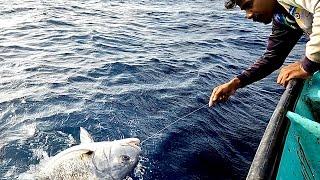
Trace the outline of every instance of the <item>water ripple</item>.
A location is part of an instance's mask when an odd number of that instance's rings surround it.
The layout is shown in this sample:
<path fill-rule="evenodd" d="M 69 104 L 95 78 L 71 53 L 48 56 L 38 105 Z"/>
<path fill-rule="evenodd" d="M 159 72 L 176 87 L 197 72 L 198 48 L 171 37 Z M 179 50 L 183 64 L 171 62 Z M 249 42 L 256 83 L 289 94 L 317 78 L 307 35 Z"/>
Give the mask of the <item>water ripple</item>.
<path fill-rule="evenodd" d="M 238 9 L 225 11 L 222 1 L 197 0 L 193 1 L 176 1 L 172 0 L 158 1 L 114 1 L 98 0 L 78 1 L 74 0 L 66 1 L 61 0 L 55 1 L 16 0 L 6 2 L 0 5 L 0 102 L 0 177 L 11 179 L 39 164 L 43 158 L 54 155 L 79 141 L 79 126 L 86 127 L 97 141 L 118 139 L 126 137 L 137 137 L 144 140 L 176 120 L 206 104 L 213 87 L 226 81 L 238 74 L 264 52 L 267 37 L 271 31 L 270 27 L 244 20 L 244 13 Z M 283 90 L 275 84 L 276 74 L 272 74 L 269 78 L 240 90 L 228 102 L 218 105 L 211 109 L 204 108 L 180 120 L 164 131 L 145 142 L 142 147 L 144 160 L 138 166 L 144 166 L 144 172 L 132 174 L 132 179 L 241 179 L 245 178 L 259 141 L 275 106 Z M 300 43 L 290 56 L 290 60 L 299 57 L 303 48 Z"/>

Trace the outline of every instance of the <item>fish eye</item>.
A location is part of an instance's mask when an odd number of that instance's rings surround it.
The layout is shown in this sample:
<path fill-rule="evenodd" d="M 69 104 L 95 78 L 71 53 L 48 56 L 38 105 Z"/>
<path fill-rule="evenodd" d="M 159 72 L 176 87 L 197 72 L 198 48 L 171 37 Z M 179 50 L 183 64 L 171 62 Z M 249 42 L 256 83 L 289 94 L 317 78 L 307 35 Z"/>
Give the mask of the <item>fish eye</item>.
<path fill-rule="evenodd" d="M 90 155 L 94 154 L 93 153 L 93 151 L 89 151 L 84 154 L 91 156 Z"/>
<path fill-rule="evenodd" d="M 126 155 L 122 155 L 121 158 L 122 161 L 125 162 L 129 161 L 130 159 L 130 157 Z"/>

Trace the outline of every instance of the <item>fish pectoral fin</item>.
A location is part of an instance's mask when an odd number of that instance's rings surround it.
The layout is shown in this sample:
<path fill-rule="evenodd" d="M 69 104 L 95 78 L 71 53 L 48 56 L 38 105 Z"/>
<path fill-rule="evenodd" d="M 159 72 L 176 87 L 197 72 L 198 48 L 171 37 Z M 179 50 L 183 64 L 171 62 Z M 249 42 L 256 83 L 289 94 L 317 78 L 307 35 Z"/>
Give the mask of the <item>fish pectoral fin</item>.
<path fill-rule="evenodd" d="M 80 127 L 80 139 L 81 143 L 90 143 L 94 142 L 93 139 L 90 134 L 89 134 L 87 130 L 86 130 L 82 127 Z"/>

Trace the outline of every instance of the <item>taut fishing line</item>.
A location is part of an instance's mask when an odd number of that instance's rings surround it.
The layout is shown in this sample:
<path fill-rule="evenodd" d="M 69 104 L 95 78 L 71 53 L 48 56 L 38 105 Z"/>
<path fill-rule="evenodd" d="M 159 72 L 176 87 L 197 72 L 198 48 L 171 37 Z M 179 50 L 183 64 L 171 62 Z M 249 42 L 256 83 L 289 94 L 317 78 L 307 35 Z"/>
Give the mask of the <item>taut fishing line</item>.
<path fill-rule="evenodd" d="M 150 136 L 146 139 L 144 140 L 140 143 L 141 145 L 146 141 L 152 138 L 156 135 L 157 135 L 169 127 L 182 119 L 183 119 L 196 112 L 202 109 L 207 106 L 209 105 L 206 104 L 201 107 L 187 114 L 182 117 L 179 118 L 166 126 L 154 134 Z"/>

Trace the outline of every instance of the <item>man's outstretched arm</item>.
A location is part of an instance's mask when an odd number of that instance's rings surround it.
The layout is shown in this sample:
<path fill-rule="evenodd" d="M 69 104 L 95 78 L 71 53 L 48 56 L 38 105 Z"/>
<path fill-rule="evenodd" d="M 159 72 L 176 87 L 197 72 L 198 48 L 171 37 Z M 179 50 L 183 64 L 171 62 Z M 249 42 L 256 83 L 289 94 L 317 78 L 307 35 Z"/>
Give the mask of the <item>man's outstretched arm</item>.
<path fill-rule="evenodd" d="M 280 68 L 284 61 L 303 33 L 301 29 L 295 29 L 273 21 L 272 33 L 269 37 L 266 51 L 251 67 L 244 71 L 238 76 L 234 78 L 230 81 L 226 83 L 216 87 L 212 92 L 209 102 L 209 107 L 216 103 L 220 101 L 226 101 L 231 95 L 235 93 L 237 89 L 245 86 L 261 79 L 265 77 L 270 74 L 277 69 Z"/>

